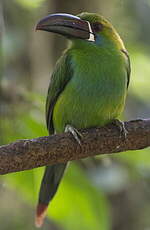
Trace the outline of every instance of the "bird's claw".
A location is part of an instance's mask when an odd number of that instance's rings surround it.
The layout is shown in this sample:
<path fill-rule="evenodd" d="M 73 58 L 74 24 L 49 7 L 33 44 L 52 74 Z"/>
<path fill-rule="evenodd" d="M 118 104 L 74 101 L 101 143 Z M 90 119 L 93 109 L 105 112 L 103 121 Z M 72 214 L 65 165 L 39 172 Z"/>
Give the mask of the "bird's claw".
<path fill-rule="evenodd" d="M 66 124 L 65 131 L 66 132 L 70 132 L 78 143 L 80 146 L 81 144 L 81 138 L 83 137 L 81 133 L 76 129 L 72 126 L 68 124 L 67 126 Z"/>
<path fill-rule="evenodd" d="M 125 127 L 125 126 L 124 122 L 121 121 L 117 119 L 115 119 L 112 123 L 116 125 L 118 127 L 120 132 L 120 136 L 123 135 L 124 139 L 126 139 L 128 131 L 127 130 Z"/>

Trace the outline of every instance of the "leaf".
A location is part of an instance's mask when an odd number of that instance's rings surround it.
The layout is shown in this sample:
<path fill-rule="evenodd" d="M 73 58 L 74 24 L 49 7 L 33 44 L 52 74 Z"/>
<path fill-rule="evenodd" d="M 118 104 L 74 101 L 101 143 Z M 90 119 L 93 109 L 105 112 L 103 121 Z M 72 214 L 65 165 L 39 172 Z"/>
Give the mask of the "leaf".
<path fill-rule="evenodd" d="M 72 163 L 71 166 L 66 174 L 64 179 L 58 192 L 57 195 L 50 205 L 50 209 L 49 216 L 53 217 L 57 221 L 63 225 L 66 229 L 71 230 L 69 229 L 76 230 L 80 229 L 85 230 L 97 230 L 101 229 L 106 230 L 110 229 L 110 221 L 108 203 L 106 198 L 103 193 L 98 190 L 94 187 L 93 187 L 83 171 L 79 167 Z"/>
<path fill-rule="evenodd" d="M 149 56 L 148 56 L 144 53 L 141 51 L 142 52 L 134 53 L 133 52 L 132 65 L 132 71 L 131 82 L 130 87 L 131 85 L 131 91 L 138 97 L 143 100 L 147 102 L 147 106 L 149 103 L 150 94 L 149 89 L 149 78 L 150 74 L 149 61 Z"/>
<path fill-rule="evenodd" d="M 17 0 L 15 1 L 23 7 L 27 9 L 31 9 L 38 8 L 44 0 Z"/>
<path fill-rule="evenodd" d="M 133 166 L 143 167 L 141 166 L 150 167 L 150 148 L 146 148 L 146 149 L 134 151 L 128 151 L 124 153 L 120 153 L 115 156 L 121 160 L 127 161 L 129 163 L 135 165 Z"/>

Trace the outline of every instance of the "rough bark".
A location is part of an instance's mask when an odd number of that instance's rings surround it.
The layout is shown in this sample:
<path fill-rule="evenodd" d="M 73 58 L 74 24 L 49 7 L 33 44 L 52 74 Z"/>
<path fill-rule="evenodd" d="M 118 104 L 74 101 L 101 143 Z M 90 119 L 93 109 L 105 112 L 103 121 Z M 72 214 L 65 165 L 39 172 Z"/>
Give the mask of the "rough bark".
<path fill-rule="evenodd" d="M 78 144 L 70 133 L 41 137 L 33 139 L 20 140 L 16 142 L 6 145 L 0 147 L 0 174 L 6 174 L 12 172 L 16 172 L 30 169 L 42 166 L 49 165 L 56 163 L 65 162 L 101 154 L 108 154 L 120 152 L 130 150 L 137 150 L 145 148 L 150 146 L 150 119 L 143 120 L 137 120 L 125 122 L 125 127 L 128 132 L 126 138 L 120 133 L 119 128 L 112 124 L 110 124 L 104 127 L 80 130 L 80 132 L 83 136 L 81 145 Z"/>

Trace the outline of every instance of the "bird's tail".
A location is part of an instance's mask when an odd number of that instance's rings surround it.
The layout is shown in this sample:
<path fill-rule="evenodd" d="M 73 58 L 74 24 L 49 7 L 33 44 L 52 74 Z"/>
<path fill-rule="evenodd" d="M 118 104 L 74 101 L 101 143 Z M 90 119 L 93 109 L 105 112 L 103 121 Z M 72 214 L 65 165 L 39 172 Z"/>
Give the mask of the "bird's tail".
<path fill-rule="evenodd" d="M 54 196 L 56 192 L 62 177 L 67 164 L 63 163 L 59 164 L 56 164 L 51 166 L 47 166 L 45 170 L 43 178 L 41 184 L 39 196 L 39 200 L 36 211 L 35 224 L 37 227 L 41 227 L 43 223 L 47 208 L 49 203 L 52 199 Z"/>

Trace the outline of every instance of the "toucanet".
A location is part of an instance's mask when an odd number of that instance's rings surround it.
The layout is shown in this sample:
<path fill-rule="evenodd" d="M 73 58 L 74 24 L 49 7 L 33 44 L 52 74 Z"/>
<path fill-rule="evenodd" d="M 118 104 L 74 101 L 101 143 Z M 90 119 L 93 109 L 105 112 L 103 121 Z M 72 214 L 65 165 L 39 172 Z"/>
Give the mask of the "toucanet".
<path fill-rule="evenodd" d="M 110 22 L 103 17 L 97 14 L 84 12 L 76 16 L 62 13 L 49 15 L 40 20 L 36 26 L 36 30 L 42 30 L 61 34 L 70 40 L 68 47 L 63 53 L 57 62 L 52 75 L 48 91 L 46 106 L 46 115 L 47 127 L 50 135 L 56 133 L 61 133 L 69 130 L 73 135 L 78 143 L 82 145 L 82 138 L 77 130 L 79 129 L 99 126 L 103 126 L 108 123 L 112 122 L 120 115 L 124 108 L 127 91 L 130 79 L 130 62 L 128 53 L 120 37 Z M 46 167 L 41 185 L 38 204 L 36 214 L 36 226 L 40 227 L 43 222 L 49 202 L 53 199 L 63 175 L 66 167 L 66 163 L 62 163 Z"/>

